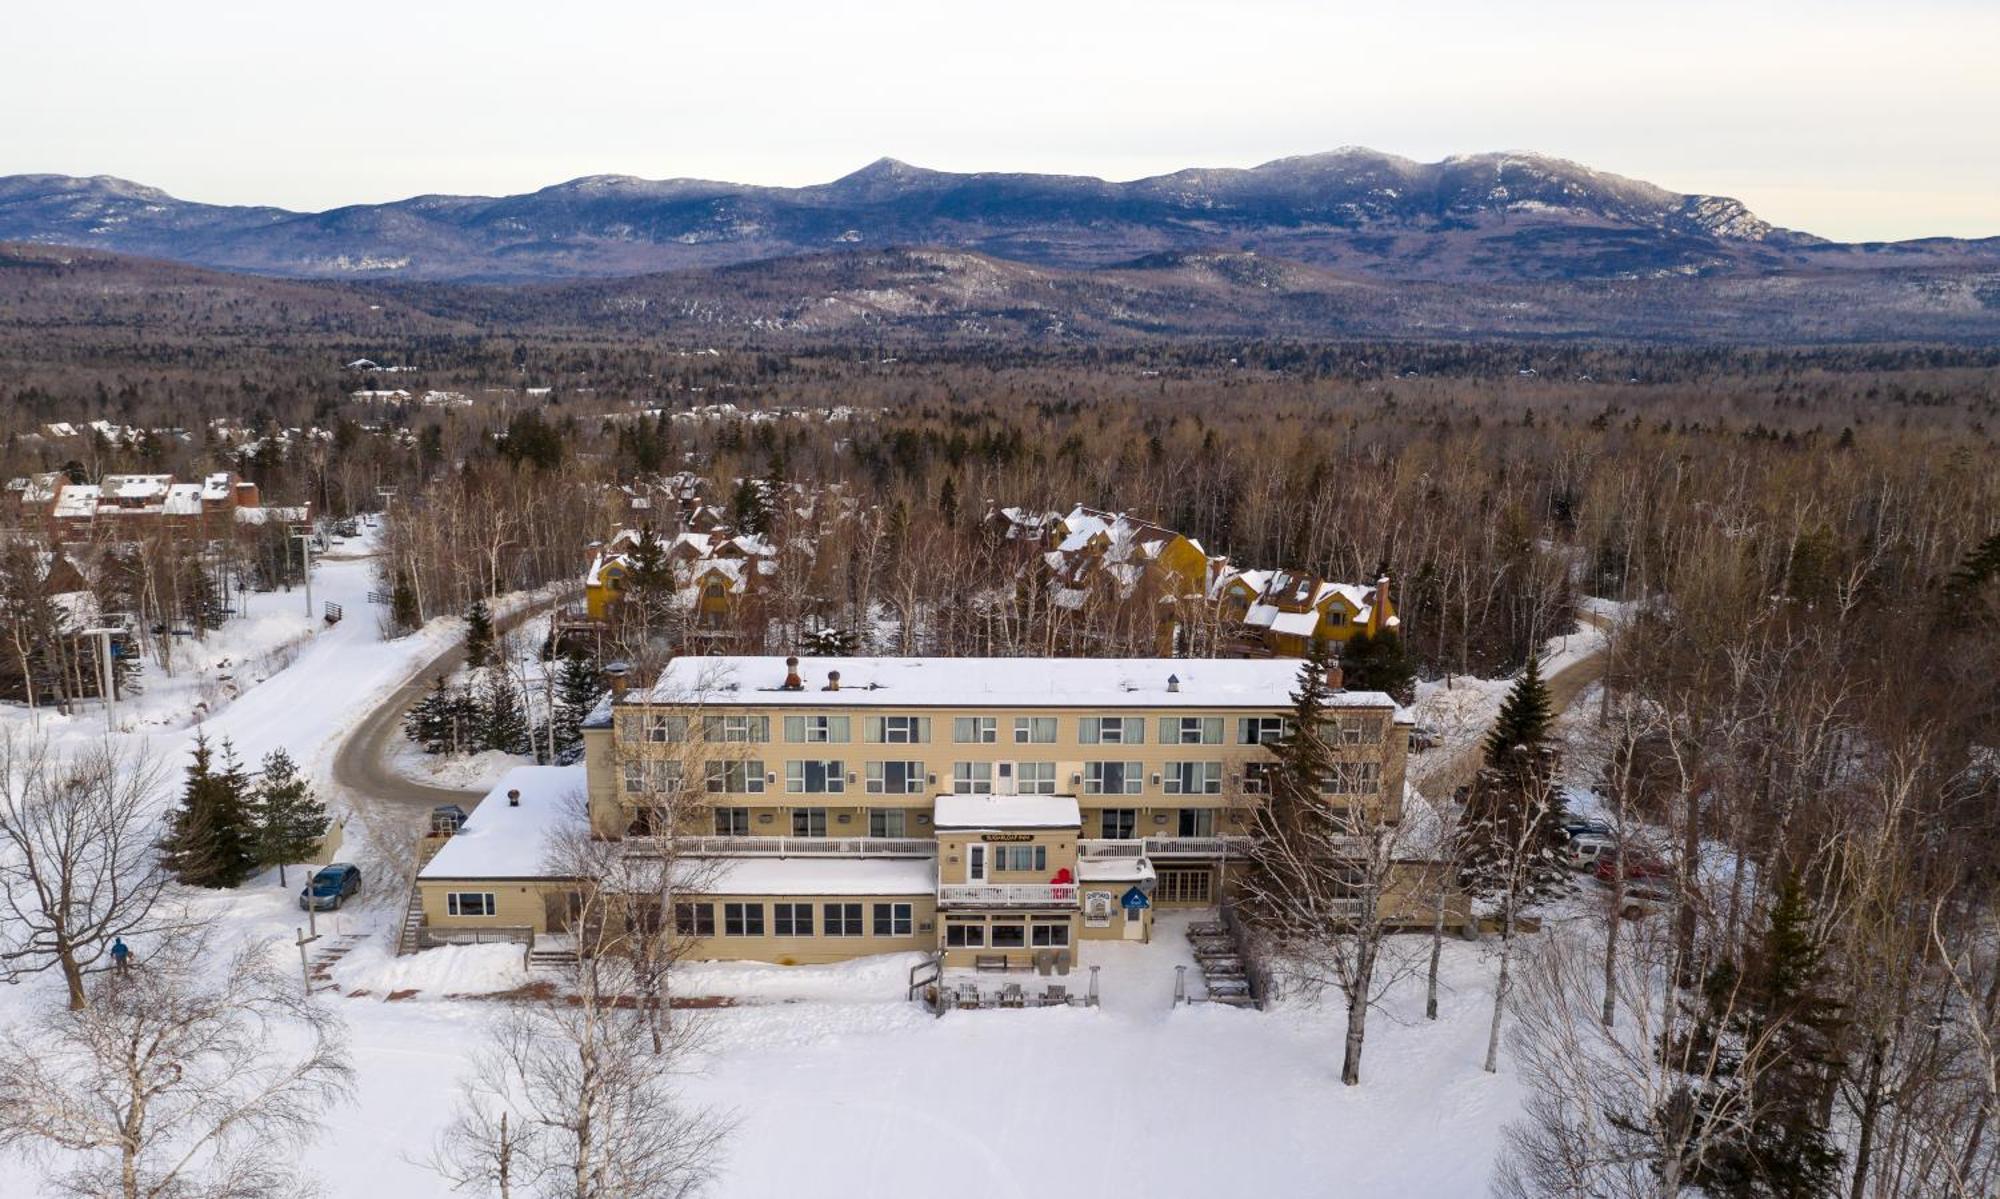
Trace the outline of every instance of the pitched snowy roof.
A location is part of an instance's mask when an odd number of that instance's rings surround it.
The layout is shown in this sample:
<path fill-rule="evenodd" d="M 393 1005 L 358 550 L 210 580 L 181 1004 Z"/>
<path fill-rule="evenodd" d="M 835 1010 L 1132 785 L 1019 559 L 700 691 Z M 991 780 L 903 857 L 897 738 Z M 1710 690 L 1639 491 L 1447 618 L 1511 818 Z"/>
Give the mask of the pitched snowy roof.
<path fill-rule="evenodd" d="M 936 797 L 933 818 L 934 826 L 939 829 L 1076 828 L 1081 824 L 1079 804 L 1074 796 L 1000 794 L 944 794 Z"/>
<path fill-rule="evenodd" d="M 517 766 L 506 773 L 419 874 L 420 880 L 452 879 L 487 880 L 549 877 L 547 862 L 551 836 L 580 820 L 580 803 L 588 785 L 584 765 L 565 766 Z M 509 806 L 508 791 L 520 791 L 519 806 Z"/>

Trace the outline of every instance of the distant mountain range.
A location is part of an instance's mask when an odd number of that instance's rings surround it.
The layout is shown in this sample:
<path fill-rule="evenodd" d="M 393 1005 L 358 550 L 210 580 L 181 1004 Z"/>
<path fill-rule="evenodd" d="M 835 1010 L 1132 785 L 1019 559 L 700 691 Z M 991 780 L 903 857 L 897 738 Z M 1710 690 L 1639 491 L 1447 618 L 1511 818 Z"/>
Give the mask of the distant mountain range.
<path fill-rule="evenodd" d="M 1756 278 L 1791 273 L 1985 269 L 2000 265 L 2000 238 L 1845 245 L 1771 226 L 1731 198 L 1680 193 L 1535 154 L 1485 154 L 1421 163 L 1365 149 L 1348 149 L 1238 169 L 1192 169 L 1121 184 L 1088 177 L 932 171 L 885 159 L 830 183 L 794 189 L 597 175 L 510 197 L 427 196 L 316 213 L 191 203 L 119 178 L 27 175 L 0 178 L 0 240 L 83 247 L 284 277 L 516 283 L 587 279 L 716 268 L 806 255 L 924 246 L 1056 270 L 1145 272 L 1198 257 L 1219 263 L 1247 253 L 1359 281 L 1478 284 L 1607 282 L 1696 277 Z"/>

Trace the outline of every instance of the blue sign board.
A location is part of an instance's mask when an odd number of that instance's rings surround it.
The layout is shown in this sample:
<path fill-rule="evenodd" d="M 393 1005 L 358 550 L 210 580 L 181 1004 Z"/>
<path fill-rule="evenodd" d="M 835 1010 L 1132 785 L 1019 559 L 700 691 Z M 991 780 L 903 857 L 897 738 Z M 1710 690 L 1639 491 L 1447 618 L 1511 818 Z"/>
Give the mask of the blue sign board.
<path fill-rule="evenodd" d="M 1150 906 L 1150 902 L 1148 898 L 1137 886 L 1128 889 L 1121 898 L 1120 902 L 1122 907 L 1129 912 L 1134 912 L 1142 910 Z"/>

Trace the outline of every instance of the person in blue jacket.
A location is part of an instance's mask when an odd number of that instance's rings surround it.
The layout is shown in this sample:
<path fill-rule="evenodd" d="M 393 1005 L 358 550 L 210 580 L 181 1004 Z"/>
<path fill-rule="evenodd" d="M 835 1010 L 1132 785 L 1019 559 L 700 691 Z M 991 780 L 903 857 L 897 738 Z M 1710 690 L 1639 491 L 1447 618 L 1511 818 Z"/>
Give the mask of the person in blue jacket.
<path fill-rule="evenodd" d="M 115 939 L 110 951 L 115 970 L 123 972 L 129 968 L 132 953 L 120 937 Z"/>

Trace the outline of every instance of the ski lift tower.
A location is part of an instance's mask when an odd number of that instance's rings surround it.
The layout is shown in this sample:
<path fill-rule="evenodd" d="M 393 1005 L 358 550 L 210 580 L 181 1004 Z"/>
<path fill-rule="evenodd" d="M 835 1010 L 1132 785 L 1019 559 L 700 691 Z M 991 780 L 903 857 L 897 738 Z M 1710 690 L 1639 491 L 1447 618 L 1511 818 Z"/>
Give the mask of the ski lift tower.
<path fill-rule="evenodd" d="M 82 630 L 82 635 L 97 639 L 97 664 L 100 686 L 100 695 L 104 702 L 107 734 L 114 730 L 113 713 L 116 701 L 116 685 L 111 638 L 125 635 L 127 631 L 124 627 L 105 625 Z"/>

